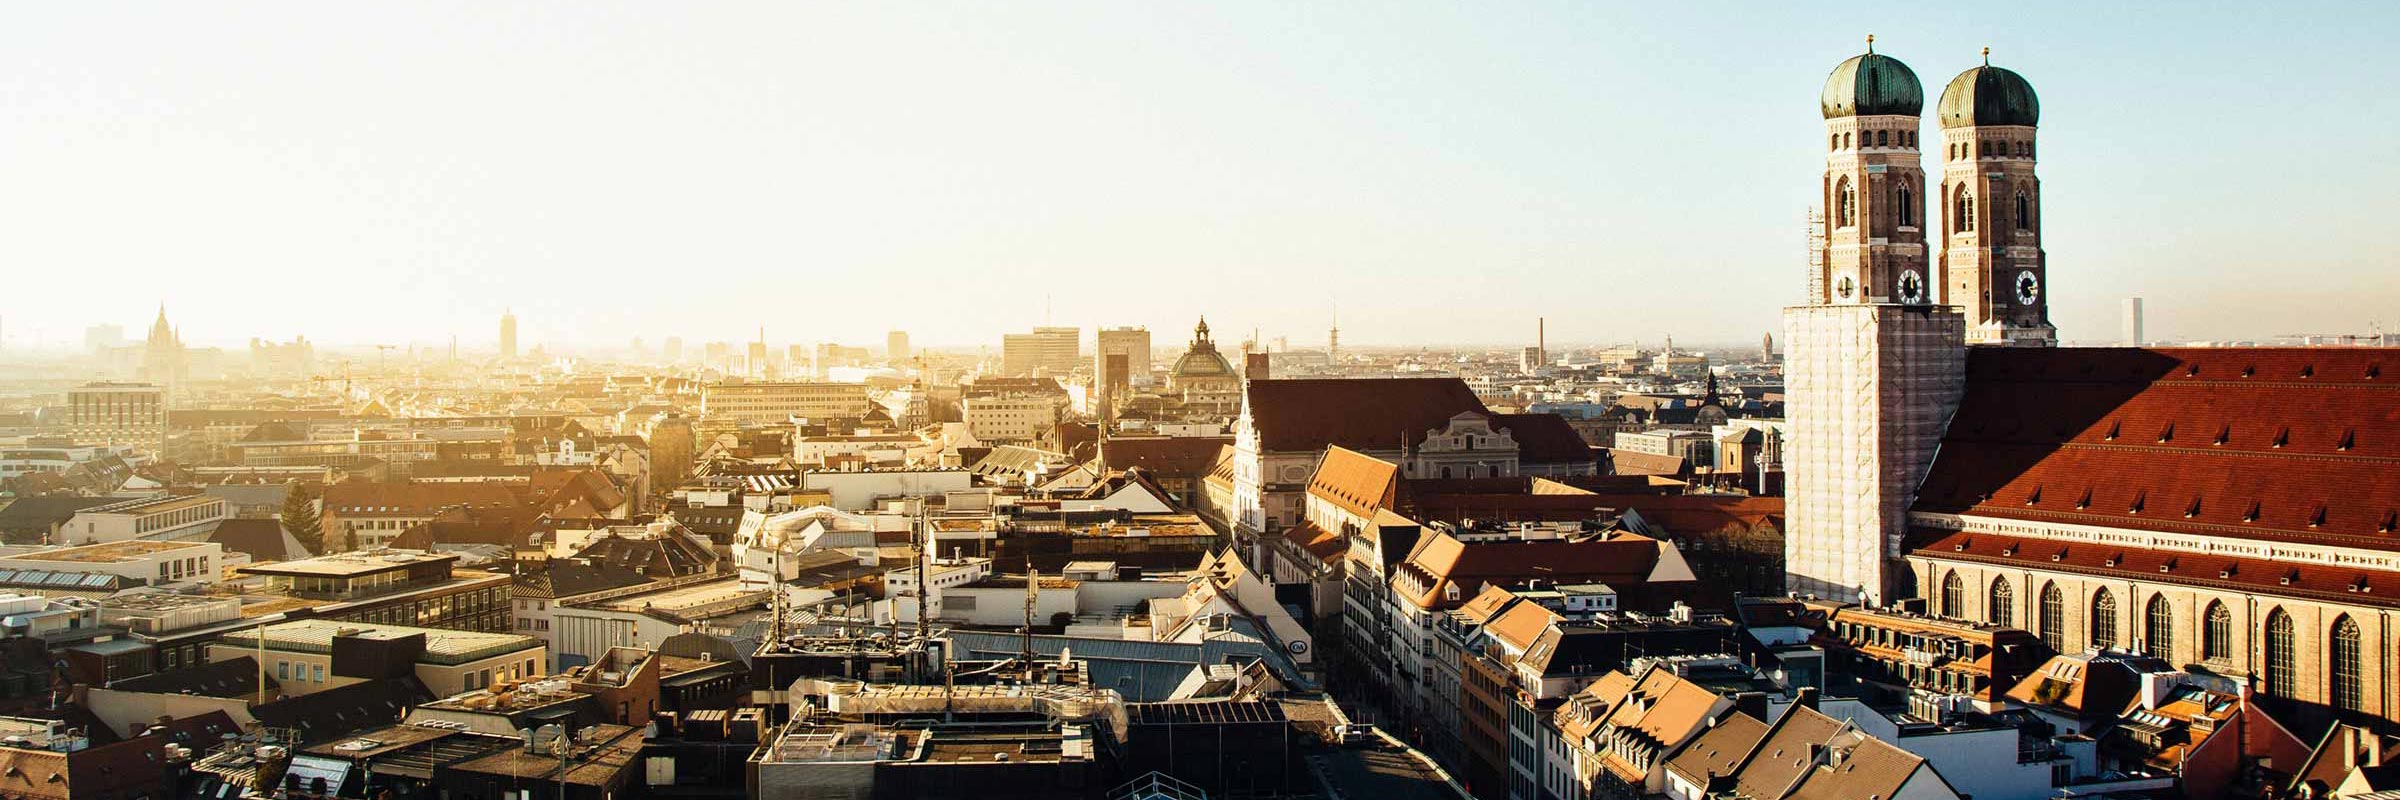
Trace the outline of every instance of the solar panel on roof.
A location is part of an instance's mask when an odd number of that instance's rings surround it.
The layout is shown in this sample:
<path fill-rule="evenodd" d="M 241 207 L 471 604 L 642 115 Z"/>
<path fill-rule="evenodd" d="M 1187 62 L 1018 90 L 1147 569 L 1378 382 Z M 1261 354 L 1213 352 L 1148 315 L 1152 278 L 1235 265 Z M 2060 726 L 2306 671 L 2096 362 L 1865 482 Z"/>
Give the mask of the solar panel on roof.
<path fill-rule="evenodd" d="M 109 584 L 112 576 L 100 574 L 94 574 L 86 577 L 83 583 L 85 586 L 94 587 L 103 587 Z"/>

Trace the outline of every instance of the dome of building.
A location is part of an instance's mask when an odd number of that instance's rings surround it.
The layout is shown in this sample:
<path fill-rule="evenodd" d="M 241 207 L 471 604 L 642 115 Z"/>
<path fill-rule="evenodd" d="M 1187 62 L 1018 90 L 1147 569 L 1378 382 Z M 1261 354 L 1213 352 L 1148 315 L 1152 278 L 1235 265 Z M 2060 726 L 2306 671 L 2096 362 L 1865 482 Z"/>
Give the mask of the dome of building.
<path fill-rule="evenodd" d="M 1210 338 L 1208 326 L 1202 318 L 1195 330 L 1195 337 L 1189 348 L 1175 363 L 1170 373 L 1171 378 L 1179 383 L 1194 378 L 1232 378 L 1237 376 L 1230 363 L 1218 352 Z"/>
<path fill-rule="evenodd" d="M 1858 116 L 1897 115 L 1916 116 L 1922 112 L 1922 85 L 1911 69 L 1896 59 L 1875 53 L 1871 51 L 1846 60 L 1829 75 L 1821 97 L 1822 115 L 1828 119 Z"/>
<path fill-rule="evenodd" d="M 1938 105 L 1939 123 L 1945 128 L 1976 126 L 2034 126 L 2038 124 L 2039 112 L 2038 98 L 2028 81 L 2013 71 L 1987 64 L 1958 74 L 1947 86 Z"/>

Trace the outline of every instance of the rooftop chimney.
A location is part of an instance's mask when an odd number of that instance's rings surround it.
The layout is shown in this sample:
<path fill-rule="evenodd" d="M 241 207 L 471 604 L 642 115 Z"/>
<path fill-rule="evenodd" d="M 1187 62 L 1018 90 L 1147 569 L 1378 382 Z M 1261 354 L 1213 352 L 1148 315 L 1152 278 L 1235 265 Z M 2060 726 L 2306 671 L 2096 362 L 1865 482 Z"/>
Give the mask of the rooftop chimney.
<path fill-rule="evenodd" d="M 1795 705 L 1813 710 L 1818 710 L 1819 700 L 1819 690 L 1812 686 L 1805 686 L 1798 689 L 1795 698 Z"/>

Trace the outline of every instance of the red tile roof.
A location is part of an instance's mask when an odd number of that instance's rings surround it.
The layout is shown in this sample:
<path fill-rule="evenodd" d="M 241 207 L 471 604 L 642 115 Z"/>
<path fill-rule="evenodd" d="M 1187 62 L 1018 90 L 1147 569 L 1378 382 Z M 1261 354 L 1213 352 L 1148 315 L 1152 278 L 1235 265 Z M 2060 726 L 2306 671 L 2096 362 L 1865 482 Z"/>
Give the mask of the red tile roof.
<path fill-rule="evenodd" d="M 2400 351 L 2376 348 L 2102 349 L 2089 348 L 1974 348 L 1968 357 L 1968 388 L 1921 491 L 1916 510 L 2262 540 L 2400 550 Z"/>
<path fill-rule="evenodd" d="M 1443 428 L 1452 416 L 1466 411 L 1489 412 L 1463 380 L 1452 378 L 1285 379 L 1254 380 L 1247 384 L 1247 407 L 1263 451 L 1315 451 L 1332 444 L 1359 450 L 1388 450 L 1400 446 L 1404 436 L 1409 444 L 1421 442 L 1427 430 Z"/>
<path fill-rule="evenodd" d="M 1398 467 L 1393 463 L 1338 446 L 1332 446 L 1326 450 L 1312 476 L 1308 491 L 1312 496 L 1319 497 L 1362 517 L 1371 517 L 1379 510 L 1391 507 L 1394 503 L 1398 484 Z"/>
<path fill-rule="evenodd" d="M 2400 577 L 2385 571 L 2095 543 L 2063 541 L 1955 531 L 1931 531 L 1915 530 L 1909 554 L 1932 559 L 1958 560 L 2036 570 L 2053 570 L 2089 575 L 2380 607 L 2400 607 Z"/>
<path fill-rule="evenodd" d="M 1165 479 L 1197 479 L 1207 475 L 1216 462 L 1220 448 L 1232 444 L 1233 437 L 1112 436 L 1102 443 L 1103 453 L 1111 469 L 1123 469 L 1137 466 L 1150 470 Z"/>

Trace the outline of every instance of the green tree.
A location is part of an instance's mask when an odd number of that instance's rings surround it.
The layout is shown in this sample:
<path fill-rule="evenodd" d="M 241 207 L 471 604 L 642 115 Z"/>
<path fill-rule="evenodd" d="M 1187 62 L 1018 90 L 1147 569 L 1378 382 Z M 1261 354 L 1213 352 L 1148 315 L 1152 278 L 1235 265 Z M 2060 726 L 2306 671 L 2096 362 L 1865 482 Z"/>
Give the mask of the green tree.
<path fill-rule="evenodd" d="M 290 485 L 279 515 L 283 529 L 314 553 L 322 553 L 324 545 L 316 493 L 305 483 L 295 482 Z"/>

